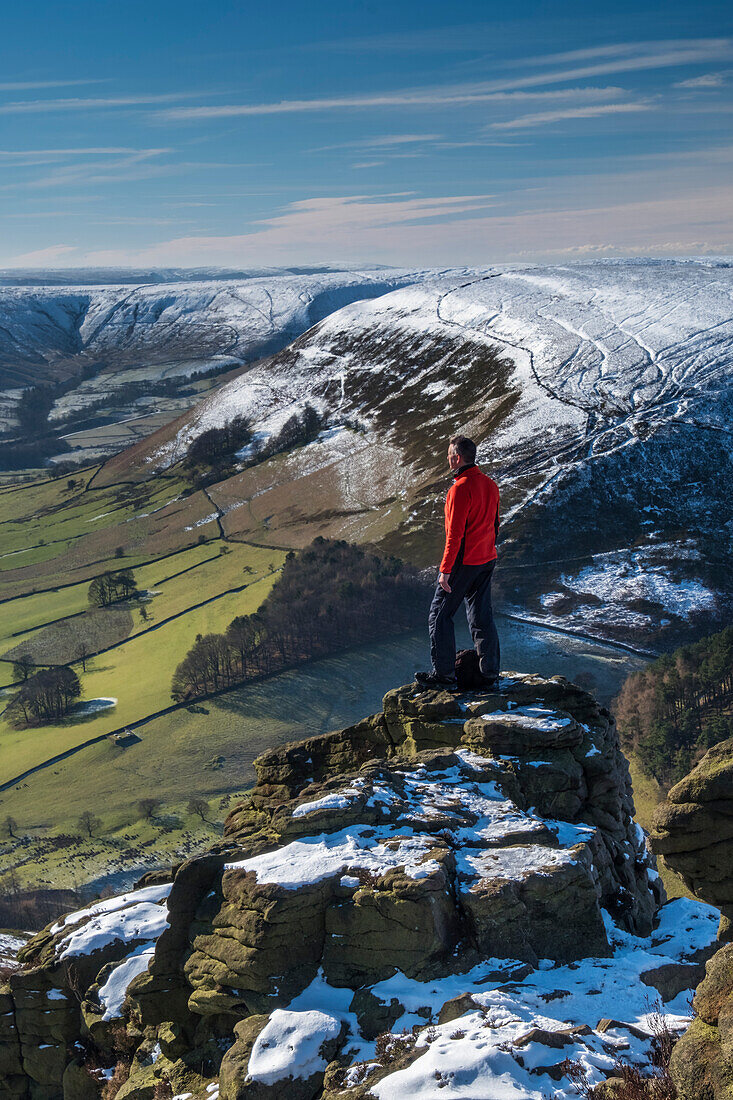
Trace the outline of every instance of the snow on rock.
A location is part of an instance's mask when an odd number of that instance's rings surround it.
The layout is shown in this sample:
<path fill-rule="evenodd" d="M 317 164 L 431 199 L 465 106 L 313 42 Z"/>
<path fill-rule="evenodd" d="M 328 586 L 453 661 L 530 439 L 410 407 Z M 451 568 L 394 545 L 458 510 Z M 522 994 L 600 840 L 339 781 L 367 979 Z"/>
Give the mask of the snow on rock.
<path fill-rule="evenodd" d="M 155 948 L 154 943 L 141 945 L 113 969 L 104 985 L 99 990 L 99 1000 L 104 1009 L 102 1019 L 109 1020 L 120 1016 L 127 989 L 133 979 L 147 970 L 149 963 L 153 957 Z"/>
<path fill-rule="evenodd" d="M 501 716 L 501 722 L 526 726 L 541 732 L 555 732 L 572 725 L 573 719 L 567 715 L 560 715 L 542 707 L 518 707 Z M 496 720 L 496 713 L 488 715 L 482 715 L 481 717 Z"/>
<path fill-rule="evenodd" d="M 322 834 L 294 842 L 276 851 L 225 865 L 228 871 L 254 872 L 258 883 L 276 883 L 289 889 L 294 889 L 333 876 L 339 876 L 348 868 L 360 869 L 372 873 L 384 874 L 390 867 L 404 867 L 405 873 L 412 878 L 420 878 L 438 866 L 432 861 L 426 861 L 425 857 L 431 846 L 427 838 L 398 837 L 392 830 L 376 837 L 372 828 L 357 827 L 330 834 Z"/>
<path fill-rule="evenodd" d="M 323 1044 L 337 1038 L 342 1028 L 342 1022 L 334 1016 L 318 1010 L 296 1011 L 276 1010 L 271 1014 L 267 1024 L 254 1043 L 248 1066 L 248 1075 L 254 1080 L 267 1084 L 273 1084 L 287 1077 L 306 1078 L 326 1069 L 327 1062 L 322 1053 Z"/>
<path fill-rule="evenodd" d="M 167 908 L 160 903 L 168 897 L 172 885 L 146 887 L 118 897 L 99 902 L 94 905 L 66 916 L 63 921 L 56 923 L 51 930 L 52 934 L 59 936 L 56 947 L 59 960 L 90 954 L 116 941 L 155 940 L 167 925 Z"/>
<path fill-rule="evenodd" d="M 78 910 L 34 938 L 21 955 L 26 966 L 11 982 L 8 1038 L 0 1027 L 0 1049 L 31 1059 L 40 1047 L 55 1051 L 49 1077 L 60 1088 L 73 1044 L 55 1042 L 61 1020 L 67 1037 L 79 1034 L 78 985 L 72 985 L 61 963 L 87 956 L 70 970 L 85 984 L 84 1027 L 125 1027 L 135 1050 L 129 1092 L 166 1076 L 175 1060 L 208 1068 L 204 1077 L 176 1081 L 195 1095 L 243 1096 L 320 1095 L 329 1100 L 347 1090 L 397 1100 L 454 1095 L 469 1100 L 567 1098 L 567 1059 L 583 1067 L 592 1085 L 613 1069 L 616 1055 L 641 1064 L 649 1052 L 653 1029 L 648 1000 L 659 989 L 669 1027 L 681 1030 L 689 1019 L 688 992 L 716 935 L 718 913 L 709 906 L 681 900 L 668 904 L 633 813 L 628 773 L 611 716 L 590 695 L 559 677 L 505 674 L 492 691 L 449 695 L 405 685 L 386 694 L 382 711 L 349 728 L 269 750 L 257 760 L 258 782 L 228 817 L 224 834 L 205 856 L 182 863 L 173 885 L 150 885 Z M 515 749 L 496 753 L 495 739 Z"/>

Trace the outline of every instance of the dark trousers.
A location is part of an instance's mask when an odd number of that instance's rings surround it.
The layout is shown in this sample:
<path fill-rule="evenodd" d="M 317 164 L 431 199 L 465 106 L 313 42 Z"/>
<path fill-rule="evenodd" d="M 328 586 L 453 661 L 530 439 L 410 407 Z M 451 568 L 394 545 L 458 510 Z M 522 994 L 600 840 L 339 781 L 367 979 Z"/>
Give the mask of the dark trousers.
<path fill-rule="evenodd" d="M 465 600 L 468 623 L 479 659 L 481 673 L 490 678 L 498 677 L 500 666 L 500 646 L 493 615 L 491 599 L 491 581 L 496 562 L 480 565 L 469 565 L 461 564 L 454 567 L 449 579 L 451 592 L 447 593 L 437 584 L 429 615 L 429 627 L 433 670 L 441 677 L 453 677 L 455 673 L 456 646 L 453 618 L 461 603 Z"/>

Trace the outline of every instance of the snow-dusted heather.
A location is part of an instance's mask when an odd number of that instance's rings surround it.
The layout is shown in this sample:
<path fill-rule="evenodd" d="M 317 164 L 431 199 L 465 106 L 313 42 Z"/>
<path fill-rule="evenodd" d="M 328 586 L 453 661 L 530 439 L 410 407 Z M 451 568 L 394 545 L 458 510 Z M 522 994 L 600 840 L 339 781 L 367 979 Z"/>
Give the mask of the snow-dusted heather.
<path fill-rule="evenodd" d="M 582 596 L 588 595 L 597 597 L 606 602 L 621 602 L 628 603 L 634 600 L 642 600 L 658 604 L 670 612 L 684 617 L 692 610 L 709 610 L 715 607 L 715 596 L 699 582 L 694 580 L 672 581 L 664 574 L 662 565 L 654 566 L 641 555 L 631 553 L 625 560 L 617 561 L 606 560 L 596 565 L 585 568 L 575 575 L 562 574 L 561 581 L 566 587 Z"/>
<path fill-rule="evenodd" d="M 280 347 L 345 302 L 386 292 L 419 276 L 421 272 L 340 270 L 307 274 L 273 273 L 245 280 L 195 279 L 168 284 L 118 285 L 50 287 L 3 287 L 0 291 L 0 329 L 13 357 L 41 351 L 48 360 L 82 350 L 87 357 L 105 353 L 127 357 L 130 367 L 148 372 L 159 363 L 158 376 L 165 375 L 169 367 L 181 374 L 181 362 L 188 362 L 195 369 L 244 361 L 268 340 L 280 338 Z"/>
<path fill-rule="evenodd" d="M 643 539 L 635 531 L 622 533 L 642 577 L 606 563 L 579 563 L 573 573 L 560 560 L 544 595 L 530 610 L 543 621 L 606 633 L 641 633 L 666 617 L 720 612 L 717 596 L 693 552 L 677 554 L 668 541 L 682 524 L 695 529 L 698 504 L 688 501 L 690 523 L 657 507 L 654 485 L 680 477 L 690 447 L 698 462 L 707 448 L 727 448 L 733 352 L 733 267 L 722 262 L 600 261 L 557 267 L 524 266 L 413 273 L 408 285 L 334 311 L 274 360 L 258 365 L 207 397 L 183 423 L 174 439 L 152 446 L 144 461 L 159 469 L 176 460 L 199 433 L 242 414 L 252 419 L 263 441 L 309 402 L 331 421 L 332 433 L 293 453 L 272 478 L 298 479 L 328 466 L 335 506 L 348 510 L 399 499 L 407 529 L 433 522 L 440 502 L 420 499 L 422 468 L 415 463 L 416 440 L 423 431 L 433 449 L 435 433 L 444 430 L 446 408 L 457 422 L 484 416 L 488 427 L 478 456 L 499 478 L 504 499 L 503 534 L 507 540 L 535 507 L 574 493 L 581 511 L 595 466 L 611 479 L 617 466 L 636 492 Z M 611 515 L 599 522 L 598 552 L 625 544 L 613 536 Z M 701 510 L 715 480 L 700 483 L 698 493 Z M 497 387 L 496 354 L 506 363 L 506 379 Z M 399 428 L 404 417 L 412 421 L 408 440 Z M 662 608 L 651 619 L 642 603 Z M 257 496 L 275 486 L 257 484 Z M 477 373 L 486 357 L 485 379 Z"/>
<path fill-rule="evenodd" d="M 24 946 L 26 939 L 18 935 L 10 933 L 0 933 L 0 964 L 8 964 L 13 962 L 19 950 Z"/>

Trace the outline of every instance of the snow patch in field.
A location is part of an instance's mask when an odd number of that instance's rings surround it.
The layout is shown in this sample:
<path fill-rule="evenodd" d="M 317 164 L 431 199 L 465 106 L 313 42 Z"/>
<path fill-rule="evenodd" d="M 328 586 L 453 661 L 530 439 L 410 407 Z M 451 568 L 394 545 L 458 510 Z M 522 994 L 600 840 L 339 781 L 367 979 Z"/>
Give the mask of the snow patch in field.
<path fill-rule="evenodd" d="M 83 717 L 115 707 L 119 701 L 116 697 L 100 697 L 93 699 L 81 702 L 74 705 L 71 710 L 71 714 L 77 717 Z"/>
<path fill-rule="evenodd" d="M 218 512 L 214 512 L 185 527 L 184 531 L 190 531 L 203 526 L 216 520 L 218 516 Z"/>

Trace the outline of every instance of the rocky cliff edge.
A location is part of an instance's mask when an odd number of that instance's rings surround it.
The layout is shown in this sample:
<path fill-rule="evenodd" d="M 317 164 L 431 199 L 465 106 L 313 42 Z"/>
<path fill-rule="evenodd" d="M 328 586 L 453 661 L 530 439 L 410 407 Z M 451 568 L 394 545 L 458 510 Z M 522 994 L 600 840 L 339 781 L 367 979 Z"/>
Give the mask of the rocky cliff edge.
<path fill-rule="evenodd" d="M 20 967 L 0 990 L 0 1093 L 23 1100 L 156 1100 L 160 1097 L 242 1100 L 437 1096 L 496 1097 L 499 1078 L 519 1096 L 566 1096 L 568 1064 L 582 1065 L 592 1081 L 611 1074 L 619 1050 L 642 1060 L 651 1039 L 648 996 L 661 996 L 682 1027 L 685 996 L 714 937 L 717 914 L 707 906 L 684 901 L 663 907 L 663 891 L 633 812 L 629 777 L 611 716 L 586 693 L 563 679 L 509 674 L 491 694 L 448 695 L 406 686 L 386 694 L 381 712 L 349 728 L 269 751 L 256 762 L 258 780 L 248 799 L 229 816 L 221 843 L 168 874 L 148 874 L 131 893 L 92 904 L 40 932 L 19 954 Z"/>
<path fill-rule="evenodd" d="M 721 912 L 719 938 L 721 942 L 733 940 L 733 738 L 712 747 L 690 774 L 670 790 L 667 799 L 658 809 L 650 839 L 653 848 L 683 879 L 696 896 L 718 907 Z M 704 980 L 697 989 L 693 1003 L 695 1018 L 673 1053 L 671 1071 L 681 1100 L 733 1100 L 733 943 L 727 942 L 708 963 Z"/>

